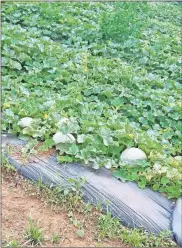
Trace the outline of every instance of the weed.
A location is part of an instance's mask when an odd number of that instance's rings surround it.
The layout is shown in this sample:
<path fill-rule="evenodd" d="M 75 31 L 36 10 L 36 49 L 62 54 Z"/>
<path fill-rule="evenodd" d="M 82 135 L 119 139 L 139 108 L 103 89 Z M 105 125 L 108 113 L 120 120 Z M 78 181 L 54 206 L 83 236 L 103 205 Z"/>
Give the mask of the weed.
<path fill-rule="evenodd" d="M 16 240 L 12 240 L 8 242 L 4 247 L 12 247 L 10 248 L 20 247 L 19 241 L 18 243 Z"/>
<path fill-rule="evenodd" d="M 27 144 L 21 149 L 21 154 L 22 158 L 26 160 L 27 161 L 29 160 L 30 156 L 37 153 L 37 150 L 34 148 L 37 146 L 38 142 L 36 139 L 33 139 L 29 140 Z"/>
<path fill-rule="evenodd" d="M 106 214 L 101 214 L 98 219 L 98 231 L 99 229 L 98 236 L 99 240 L 105 238 L 115 238 L 119 236 L 120 230 L 121 225 L 118 219 L 114 218 L 112 218 L 111 212 L 109 212 L 105 215 Z"/>
<path fill-rule="evenodd" d="M 107 12 L 103 13 L 101 21 L 101 28 L 103 35 L 104 39 L 111 39 L 117 41 L 122 41 L 127 39 L 131 36 L 137 36 L 145 26 L 141 18 L 144 18 L 144 13 L 146 13 L 148 9 L 146 3 L 130 3 L 125 2 L 121 3 L 114 3 L 112 11 Z"/>
<path fill-rule="evenodd" d="M 70 222 L 76 227 L 80 229 L 83 228 L 83 222 L 82 222 L 75 217 L 73 216 L 73 212 L 69 212 L 68 215 Z"/>
<path fill-rule="evenodd" d="M 52 243 L 55 244 L 59 243 L 60 239 L 59 234 L 57 233 L 53 233 L 52 239 Z"/>
<path fill-rule="evenodd" d="M 119 219 L 115 218 L 112 217 L 110 212 L 109 211 L 106 215 L 102 214 L 99 216 L 98 223 L 98 240 L 100 241 L 104 239 L 105 238 L 120 239 L 125 243 L 130 245 L 133 247 L 163 247 L 176 246 L 176 245 L 169 237 L 171 234 L 171 232 L 165 232 L 159 233 L 161 234 L 157 236 L 153 234 L 149 234 L 149 233 L 141 229 L 135 228 L 137 229 L 130 229 L 125 227 L 121 225 Z"/>
<path fill-rule="evenodd" d="M 9 163 L 5 163 L 7 164 L 4 164 L 4 166 L 7 172 L 11 172 L 12 173 L 16 172 L 16 168 L 10 164 Z"/>
<path fill-rule="evenodd" d="M 77 236 L 81 238 L 85 237 L 84 236 L 84 229 L 78 229 L 76 232 Z"/>
<path fill-rule="evenodd" d="M 85 203 L 87 204 L 84 204 L 84 211 L 86 214 L 91 212 L 93 210 L 93 206 L 89 203 Z"/>
<path fill-rule="evenodd" d="M 102 212 L 103 208 L 102 209 L 102 205 L 99 201 L 96 206 L 96 210 L 100 212 Z"/>
<path fill-rule="evenodd" d="M 70 184 L 62 186 L 61 185 L 57 186 L 52 185 L 48 186 L 46 186 L 40 179 L 39 181 L 35 183 L 31 183 L 29 182 L 27 187 L 25 188 L 26 192 L 30 195 L 34 195 L 38 198 L 42 198 L 46 203 L 51 205 L 54 209 L 56 208 L 63 211 L 70 211 L 72 210 L 82 212 L 84 211 L 82 196 L 82 194 L 80 190 L 80 188 L 82 184 L 82 180 L 78 179 L 72 179 L 71 181 L 69 180 Z"/>
<path fill-rule="evenodd" d="M 157 236 L 153 234 L 150 234 L 140 229 L 133 229 L 131 230 L 124 228 L 123 227 L 122 232 L 120 237 L 122 241 L 132 246 L 137 247 L 167 247 L 171 246 L 175 247 L 176 245 L 169 237 L 170 234 L 171 236 L 171 232 L 162 232 Z"/>
<path fill-rule="evenodd" d="M 133 246 L 139 247 L 144 242 L 145 236 L 143 235 L 142 234 L 138 229 L 134 229 L 131 231 L 126 230 L 128 229 L 123 229 L 122 232 L 121 237 L 122 241 L 123 241 Z"/>
<path fill-rule="evenodd" d="M 153 234 L 150 234 L 140 229 L 130 229 L 125 227 L 121 225 L 119 219 L 112 217 L 111 212 L 108 210 L 109 206 L 109 201 L 107 207 L 107 214 L 94 215 L 94 219 L 97 221 L 97 233 L 96 237 L 100 245 L 102 241 L 106 238 L 113 239 L 119 239 L 123 242 L 132 246 L 147 247 L 162 247 L 177 246 L 169 237 L 170 235 L 169 231 L 168 233 L 164 232 L 157 236 Z M 62 189 L 59 187 L 51 188 L 45 185 L 40 180 L 37 184 L 33 184 L 28 181 L 27 180 L 26 189 L 28 188 L 29 192 L 36 194 L 47 202 L 51 203 L 54 206 L 61 206 L 61 211 L 63 209 L 68 212 L 68 216 L 70 221 L 76 228 L 76 235 L 81 238 L 83 238 L 85 234 L 84 230 L 85 220 L 86 219 L 80 220 L 76 217 L 75 218 L 75 213 L 80 213 L 81 208 L 82 210 L 81 212 L 88 216 L 88 222 L 90 219 L 90 215 L 87 214 L 94 211 L 94 207 L 89 203 L 85 204 L 82 200 L 82 196 L 79 194 L 80 204 L 79 208 L 73 205 L 75 200 L 71 198 L 78 191 L 76 190 L 72 192 L 70 186 L 69 189 Z M 25 231 L 25 237 L 27 241 L 26 244 L 37 245 L 44 241 L 42 231 L 38 225 L 30 217 L 29 221 L 28 226 Z M 52 239 L 52 243 L 59 243 L 59 237 L 57 233 L 54 233 Z M 103 208 L 99 202 L 96 207 L 97 210 L 101 210 Z M 8 242 L 8 247 L 10 247 L 10 242 Z M 69 191 L 65 193 L 65 190 L 68 190 Z"/>
<path fill-rule="evenodd" d="M 7 172 L 11 172 L 12 173 L 16 172 L 16 171 L 15 167 L 10 164 L 7 158 L 8 157 L 4 157 L 6 156 L 2 154 L 2 159 L 1 163 L 2 169 L 3 167 L 6 171 Z"/>
<path fill-rule="evenodd" d="M 29 242 L 30 244 L 35 245 L 39 245 L 44 241 L 44 237 L 43 236 L 42 231 L 39 226 L 36 222 L 31 219 L 33 218 L 29 218 L 28 225 L 28 226 L 25 231 L 25 237 Z"/>
<path fill-rule="evenodd" d="M 36 183 L 37 190 L 40 192 L 45 188 L 45 185 L 41 179 L 39 178 L 37 182 Z"/>
<path fill-rule="evenodd" d="M 76 228 L 77 226 L 76 234 L 78 237 L 83 238 L 85 233 L 84 230 L 84 222 L 79 220 L 75 217 L 74 218 L 73 212 L 69 212 L 68 215 L 70 221 Z"/>
<path fill-rule="evenodd" d="M 9 219 L 9 217 L 8 216 L 4 216 L 4 218 L 7 222 Z"/>
<path fill-rule="evenodd" d="M 64 210 L 80 210 L 81 212 L 82 206 L 82 194 L 80 190 L 81 184 L 83 183 L 79 180 L 81 179 L 70 179 L 69 181 L 70 185 L 66 186 L 52 187 L 54 188 L 50 189 L 46 187 L 44 187 L 44 192 L 45 192 L 47 197 L 47 201 L 52 204 L 55 204 L 62 208 Z M 72 186 L 71 184 L 72 182 Z"/>

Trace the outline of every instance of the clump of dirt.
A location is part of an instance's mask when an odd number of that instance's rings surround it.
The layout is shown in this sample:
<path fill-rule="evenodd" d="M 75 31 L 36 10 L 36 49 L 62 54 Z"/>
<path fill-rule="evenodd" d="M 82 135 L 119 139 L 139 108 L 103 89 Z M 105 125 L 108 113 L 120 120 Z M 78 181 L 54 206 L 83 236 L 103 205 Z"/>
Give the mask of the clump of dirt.
<path fill-rule="evenodd" d="M 23 237 L 25 229 L 27 226 L 29 217 L 32 217 L 33 220 L 37 222 L 42 229 L 45 239 L 41 246 L 48 247 L 94 247 L 98 246 L 111 247 L 127 247 L 127 245 L 122 244 L 120 240 L 111 241 L 107 240 L 99 244 L 97 240 L 95 239 L 97 230 L 96 227 L 96 222 L 94 219 L 90 219 L 84 229 L 85 233 L 84 238 L 79 238 L 76 232 L 76 227 L 71 223 L 67 212 L 58 212 L 51 209 L 50 205 L 45 204 L 45 202 L 35 196 L 37 195 L 30 195 L 26 193 L 27 182 L 21 177 L 16 174 L 8 173 L 3 171 L 2 178 L 2 239 L 5 243 L 9 240 L 17 240 L 22 246 L 26 242 Z M 53 244 L 52 239 L 54 233 L 58 234 L 60 239 L 58 244 Z M 79 214 L 79 219 L 82 220 L 85 218 L 84 214 Z"/>

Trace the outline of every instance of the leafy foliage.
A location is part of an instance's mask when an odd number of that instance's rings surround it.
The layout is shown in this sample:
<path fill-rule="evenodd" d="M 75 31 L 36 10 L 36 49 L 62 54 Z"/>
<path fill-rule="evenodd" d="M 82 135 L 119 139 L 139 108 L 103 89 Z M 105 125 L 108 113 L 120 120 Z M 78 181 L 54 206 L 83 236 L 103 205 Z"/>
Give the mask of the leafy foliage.
<path fill-rule="evenodd" d="M 3 3 L 2 10 L 2 104 L 3 117 L 2 130 L 18 134 L 24 139 L 32 138 L 45 141 L 41 148 L 43 150 L 54 146 L 53 136 L 57 131 L 65 135 L 72 134 L 76 140 L 75 144 L 61 143 L 56 146 L 59 151 L 58 162 L 81 162 L 89 165 L 96 169 L 105 166 L 113 169 L 123 166 L 120 161 L 120 154 L 125 148 L 134 146 L 140 148 L 146 152 L 149 158 L 148 164 L 144 169 L 140 164 L 137 170 L 142 173 L 142 177 L 131 177 L 132 169 L 123 167 L 118 173 L 125 174 L 126 180 L 138 181 L 141 187 L 149 185 L 155 189 L 166 192 L 171 197 L 176 197 L 181 194 L 178 188 L 182 184 L 179 177 L 181 171 L 179 166 L 175 167 L 171 161 L 173 156 L 181 154 L 182 137 L 181 132 L 181 106 L 180 55 L 180 6 L 172 3 L 115 3 L 35 3 L 31 4 Z M 33 121 L 30 126 L 23 128 L 17 125 L 21 117 L 32 117 Z M 157 163 L 167 168 L 165 174 L 154 173 L 154 166 Z M 165 190 L 161 181 L 164 175 L 169 181 Z M 130 18 L 131 23 L 138 25 L 129 30 L 127 24 Z M 138 17 L 147 19 L 145 27 Z M 120 27 L 124 36 L 117 38 Z M 172 178 L 166 173 L 176 170 Z M 115 27 L 115 16 L 121 21 Z M 165 156 L 166 165 L 161 162 L 161 156 Z M 62 122 L 63 118 L 67 118 L 69 122 Z M 127 8 L 133 11 L 129 12 L 123 11 Z M 109 41 L 108 37 L 117 37 Z M 123 19 L 123 26 L 119 25 Z M 107 15 L 111 18 L 106 20 Z"/>

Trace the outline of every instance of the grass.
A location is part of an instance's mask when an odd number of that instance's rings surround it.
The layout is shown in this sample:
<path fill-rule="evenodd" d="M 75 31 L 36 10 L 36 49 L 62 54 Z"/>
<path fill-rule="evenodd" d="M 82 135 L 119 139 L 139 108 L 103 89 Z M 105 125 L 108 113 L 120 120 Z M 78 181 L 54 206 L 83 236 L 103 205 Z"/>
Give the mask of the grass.
<path fill-rule="evenodd" d="M 2 247 L 26 247 L 30 245 L 31 246 L 42 246 L 42 243 L 44 240 L 43 232 L 37 223 L 31 218 L 29 218 L 28 221 L 28 226 L 25 228 L 23 238 L 21 241 L 18 241 L 14 239 L 10 240 L 8 239 L 6 242 L 5 246 Z M 53 239 L 54 238 L 51 243 L 54 243 L 59 240 L 57 238 L 54 233 Z"/>
<path fill-rule="evenodd" d="M 28 222 L 28 226 L 25 230 L 25 238 L 28 242 L 30 244 L 35 246 L 36 245 L 41 245 L 44 240 L 43 232 L 42 231 L 38 224 L 39 223 L 37 223 L 31 218 L 29 218 Z"/>
<path fill-rule="evenodd" d="M 15 240 L 12 240 L 8 242 L 7 243 L 4 247 L 12 247 L 10 248 L 20 247 L 20 246 L 19 242 Z"/>
<path fill-rule="evenodd" d="M 53 245 L 54 244 L 58 244 L 60 242 L 60 238 L 58 233 L 53 233 L 52 240 Z"/>

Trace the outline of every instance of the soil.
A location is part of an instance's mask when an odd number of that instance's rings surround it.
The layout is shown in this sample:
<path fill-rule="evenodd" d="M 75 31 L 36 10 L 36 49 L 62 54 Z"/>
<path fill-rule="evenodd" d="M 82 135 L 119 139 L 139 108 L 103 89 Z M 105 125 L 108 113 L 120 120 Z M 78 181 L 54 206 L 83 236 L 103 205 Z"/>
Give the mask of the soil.
<path fill-rule="evenodd" d="M 2 244 L 6 245 L 5 244 L 9 241 L 15 240 L 19 242 L 26 248 L 26 241 L 24 238 L 24 231 L 28 224 L 28 220 L 30 215 L 34 221 L 38 222 L 43 232 L 45 240 L 40 247 L 96 247 L 100 246 L 107 247 L 128 247 L 119 240 L 106 240 L 99 242 L 95 239 L 95 235 L 97 230 L 95 221 L 91 219 L 88 223 L 88 225 L 84 228 L 85 234 L 83 238 L 79 238 L 76 233 L 77 228 L 71 223 L 68 216 L 66 212 L 57 212 L 52 210 L 51 206 L 47 204 L 35 195 L 31 195 L 26 193 L 27 182 L 22 178 L 18 175 L 10 173 L 4 172 L 2 174 Z M 58 233 L 60 238 L 59 243 L 54 245 L 52 242 L 52 238 L 54 233 Z M 78 217 L 84 219 L 84 215 Z"/>
<path fill-rule="evenodd" d="M 35 154 L 31 154 L 28 156 L 23 157 L 22 154 L 22 150 L 24 147 L 23 145 L 13 146 L 14 145 L 9 145 L 9 147 L 11 150 L 11 154 L 12 158 L 14 158 L 21 163 L 25 164 L 24 165 L 29 163 L 30 162 L 36 162 L 37 158 L 38 157 L 43 158 L 47 158 L 53 155 L 56 155 L 56 150 L 53 148 L 50 149 L 50 148 L 46 151 L 42 151 L 38 148 L 42 145 L 43 145 L 43 142 L 39 142 L 37 146 L 34 148 Z"/>

